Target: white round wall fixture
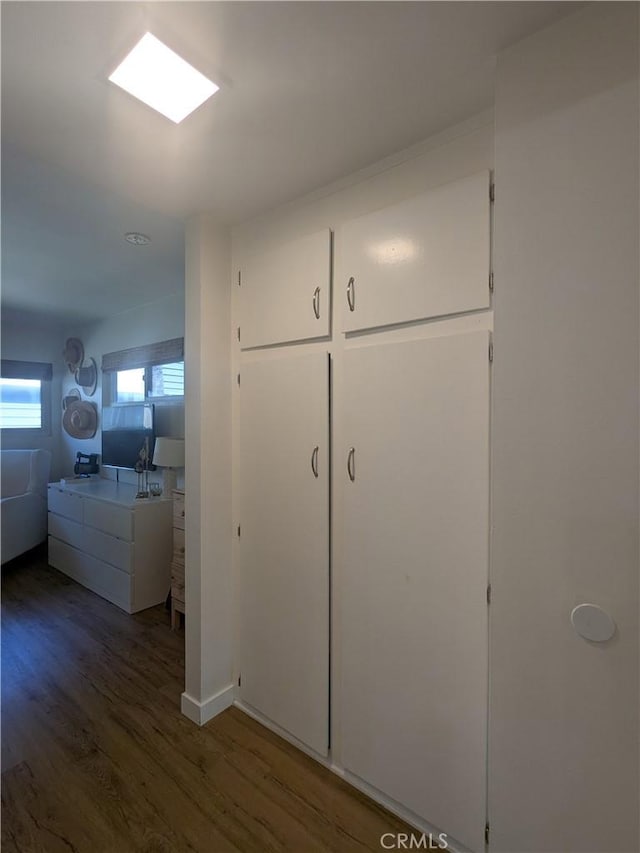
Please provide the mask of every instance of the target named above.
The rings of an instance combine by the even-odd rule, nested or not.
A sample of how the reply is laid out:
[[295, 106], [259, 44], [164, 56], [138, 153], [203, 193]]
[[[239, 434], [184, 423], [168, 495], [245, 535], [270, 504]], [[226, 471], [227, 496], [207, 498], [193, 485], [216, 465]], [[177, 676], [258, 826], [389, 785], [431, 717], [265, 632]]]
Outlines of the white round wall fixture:
[[148, 236], [137, 232], [127, 232], [125, 235], [125, 239], [132, 244], [137, 246], [146, 245], [150, 243], [152, 239]]
[[571, 623], [578, 634], [585, 639], [594, 642], [605, 642], [612, 638], [616, 630], [616, 624], [610, 615], [597, 605], [584, 603], [575, 607], [571, 613]]

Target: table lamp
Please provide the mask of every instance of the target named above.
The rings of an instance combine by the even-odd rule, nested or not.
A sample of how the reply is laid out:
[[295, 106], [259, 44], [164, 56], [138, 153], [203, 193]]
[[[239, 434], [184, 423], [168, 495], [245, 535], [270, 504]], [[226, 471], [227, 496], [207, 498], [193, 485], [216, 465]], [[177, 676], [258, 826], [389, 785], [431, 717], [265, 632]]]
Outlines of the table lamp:
[[176, 468], [184, 468], [185, 462], [184, 443], [184, 439], [180, 439], [164, 437], [157, 437], [155, 441], [152, 464], [163, 469], [163, 492], [166, 497], [170, 496], [171, 491], [176, 488]]

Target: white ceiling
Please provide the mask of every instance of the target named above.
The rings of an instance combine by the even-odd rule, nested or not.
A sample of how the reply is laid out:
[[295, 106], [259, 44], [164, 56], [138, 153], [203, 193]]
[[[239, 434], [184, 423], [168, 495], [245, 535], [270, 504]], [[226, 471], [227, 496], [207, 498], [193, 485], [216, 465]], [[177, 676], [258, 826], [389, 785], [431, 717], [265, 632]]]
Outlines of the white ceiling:
[[[510, 44], [583, 4], [546, 2], [326, 2], [2, 2], [2, 304], [85, 319], [105, 317], [175, 292], [183, 286], [183, 223], [186, 215], [210, 210], [224, 223], [238, 223], [363, 167], [492, 105], [495, 55]], [[221, 86], [221, 91], [181, 124], [176, 126], [107, 82], [108, 75], [147, 28]], [[134, 230], [151, 235], [152, 245], [136, 249], [122, 239], [124, 232]]]

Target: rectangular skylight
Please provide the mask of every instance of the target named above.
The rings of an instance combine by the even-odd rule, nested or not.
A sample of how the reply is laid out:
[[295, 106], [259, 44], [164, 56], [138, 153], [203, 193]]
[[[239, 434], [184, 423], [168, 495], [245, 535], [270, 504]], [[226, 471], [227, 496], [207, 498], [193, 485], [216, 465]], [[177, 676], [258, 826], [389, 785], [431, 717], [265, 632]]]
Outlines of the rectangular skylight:
[[216, 92], [220, 88], [150, 33], [148, 31], [108, 79], [176, 123], [180, 122]]

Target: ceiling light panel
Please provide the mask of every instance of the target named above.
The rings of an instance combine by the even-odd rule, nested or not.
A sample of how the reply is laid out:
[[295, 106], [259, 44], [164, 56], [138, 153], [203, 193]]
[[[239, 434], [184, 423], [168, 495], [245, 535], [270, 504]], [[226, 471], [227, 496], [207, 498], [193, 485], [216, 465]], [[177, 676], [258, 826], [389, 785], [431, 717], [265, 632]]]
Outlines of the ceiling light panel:
[[150, 33], [148, 31], [108, 79], [176, 123], [180, 122], [216, 92], [220, 88]]

